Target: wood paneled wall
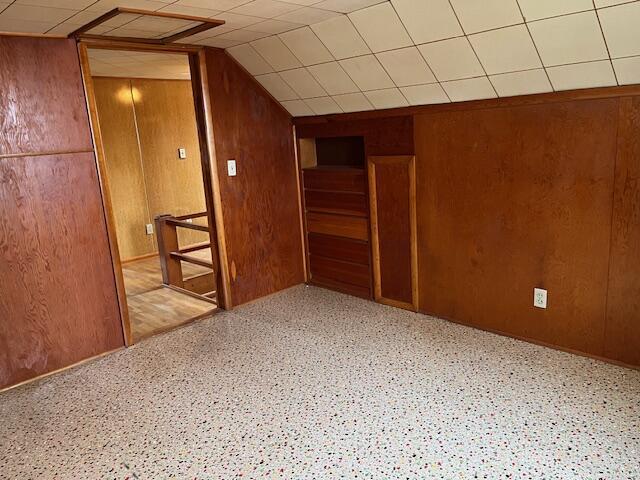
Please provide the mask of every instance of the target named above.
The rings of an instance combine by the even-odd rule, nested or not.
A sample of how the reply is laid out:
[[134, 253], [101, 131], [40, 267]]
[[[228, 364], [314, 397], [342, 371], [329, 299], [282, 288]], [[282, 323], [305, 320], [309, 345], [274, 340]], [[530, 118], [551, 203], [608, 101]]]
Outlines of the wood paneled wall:
[[[147, 79], [95, 78], [94, 82], [104, 146], [119, 247], [122, 259], [125, 260], [157, 251], [156, 235], [146, 235], [145, 224], [152, 223], [156, 215], [167, 213], [177, 215], [206, 211], [200, 154], [191, 81]], [[179, 240], [181, 246], [208, 241], [206, 233], [191, 230], [179, 229]], [[179, 159], [177, 154], [178, 148], [186, 148], [187, 159]]]
[[[210, 49], [207, 53], [206, 60], [212, 111], [216, 161], [220, 186], [227, 252], [231, 275], [231, 298], [234, 306], [305, 281], [304, 274], [297, 187], [297, 172], [294, 154], [292, 125], [290, 117], [242, 68], [223, 51]], [[227, 177], [227, 162], [230, 158], [237, 160], [237, 177]]]
[[55, 370], [124, 345], [103, 210], [76, 48], [74, 41], [0, 36], [0, 253], [0, 388]]
[[[364, 134], [366, 144], [390, 154], [416, 154], [419, 273], [419, 310], [485, 329], [640, 367], [640, 158], [640, 97], [631, 96], [629, 87], [615, 89], [560, 93], [548, 95], [394, 110], [384, 117], [384, 112], [295, 119], [300, 137]], [[533, 308], [533, 287], [546, 288], [550, 295], [547, 310]], [[407, 132], [415, 138], [408, 144]], [[407, 129], [398, 128], [403, 121]]]

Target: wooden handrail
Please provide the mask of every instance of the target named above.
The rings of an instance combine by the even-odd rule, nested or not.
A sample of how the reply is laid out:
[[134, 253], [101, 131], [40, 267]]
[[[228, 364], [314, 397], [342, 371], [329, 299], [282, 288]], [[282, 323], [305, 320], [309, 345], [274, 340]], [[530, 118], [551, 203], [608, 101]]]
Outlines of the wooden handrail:
[[213, 263], [209, 261], [190, 256], [184, 254], [177, 251], [173, 252], [170, 252], [170, 256], [175, 259], [183, 261], [197, 265], [213, 269]]
[[211, 243], [209, 242], [204, 242], [202, 243], [194, 244], [187, 247], [181, 248], [177, 251], [180, 253], [189, 253], [195, 251], [206, 249], [211, 247]]
[[165, 221], [168, 224], [178, 227], [189, 229], [206, 232], [209, 232], [209, 226], [195, 224], [180, 220], [175, 219], [175, 217], [170, 218], [166, 218]]
[[198, 212], [200, 213], [181, 215], [183, 216], [176, 216], [172, 218], [174, 218], [178, 220], [184, 220], [198, 218], [207, 217], [209, 213], [205, 212]]

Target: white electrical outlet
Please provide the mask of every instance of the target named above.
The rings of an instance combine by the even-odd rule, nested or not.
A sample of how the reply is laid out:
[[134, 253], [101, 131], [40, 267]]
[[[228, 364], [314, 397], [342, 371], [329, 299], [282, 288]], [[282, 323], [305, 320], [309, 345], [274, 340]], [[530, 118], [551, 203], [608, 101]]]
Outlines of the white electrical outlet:
[[184, 148], [179, 148], [178, 151], [178, 155], [179, 159], [185, 159], [187, 158], [186, 153], [186, 149]]
[[228, 176], [233, 177], [231, 176], [236, 176], [236, 161], [234, 160], [228, 160]]
[[153, 233], [153, 224], [146, 224], [146, 234], [148, 235], [152, 235]]
[[534, 307], [545, 309], [547, 308], [547, 290], [538, 288], [534, 288]]

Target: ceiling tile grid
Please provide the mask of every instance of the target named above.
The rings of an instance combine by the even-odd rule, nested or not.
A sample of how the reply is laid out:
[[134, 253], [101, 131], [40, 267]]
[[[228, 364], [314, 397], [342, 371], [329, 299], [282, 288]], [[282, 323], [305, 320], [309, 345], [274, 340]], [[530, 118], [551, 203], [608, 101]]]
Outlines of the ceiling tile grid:
[[[225, 49], [294, 116], [317, 115], [540, 93], [572, 89], [640, 83], [640, 0], [104, 0], [0, 0], [0, 30], [65, 35], [116, 6], [224, 19], [226, 24], [180, 41]], [[123, 24], [103, 26], [104, 34], [124, 32], [155, 39], [166, 34], [164, 21], [131, 18]], [[101, 71], [107, 71], [110, 64], [102, 61]]]

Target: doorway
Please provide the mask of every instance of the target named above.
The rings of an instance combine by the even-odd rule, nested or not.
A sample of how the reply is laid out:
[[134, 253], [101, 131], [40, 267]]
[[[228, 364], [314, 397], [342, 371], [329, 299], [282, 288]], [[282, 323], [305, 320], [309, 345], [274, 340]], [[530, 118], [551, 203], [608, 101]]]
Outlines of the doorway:
[[220, 276], [215, 219], [211, 191], [211, 168], [201, 119], [203, 107], [200, 103], [196, 86], [199, 76], [192, 73], [197, 55], [188, 52], [152, 51], [87, 47], [80, 45], [84, 78], [90, 105], [94, 103], [94, 133], [99, 159], [103, 193], [111, 239], [115, 274], [118, 281], [123, 327], [129, 345], [145, 338], [212, 315], [220, 305]]

